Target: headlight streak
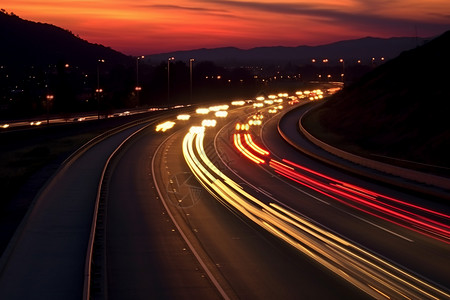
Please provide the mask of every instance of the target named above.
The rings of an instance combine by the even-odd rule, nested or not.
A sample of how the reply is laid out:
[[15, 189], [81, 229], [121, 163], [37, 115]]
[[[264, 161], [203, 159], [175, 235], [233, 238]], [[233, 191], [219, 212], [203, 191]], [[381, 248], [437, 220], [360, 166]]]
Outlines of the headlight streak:
[[216, 111], [215, 113], [215, 117], [222, 118], [223, 118], [227, 117], [228, 113], [228, 112], [224, 110], [219, 110], [221, 111]]
[[182, 114], [177, 116], [177, 120], [188, 120], [190, 119], [190, 115], [186, 114]]
[[255, 143], [254, 142], [250, 134], [246, 133], [248, 134], [244, 134], [244, 137], [247, 144], [256, 152], [260, 154], [265, 156], [269, 155], [269, 152], [267, 150], [263, 149]]
[[[286, 170], [275, 166], [274, 168], [279, 174], [299, 183], [309, 187], [338, 201], [352, 207], [414, 231], [439, 240], [446, 243], [450, 243], [450, 226], [443, 223], [394, 205], [389, 203], [393, 203], [448, 221], [450, 221], [450, 216], [415, 205], [363, 189], [357, 187], [338, 180], [306, 168], [285, 160], [283, 160], [291, 165], [309, 173], [332, 182], [323, 183], [309, 176], [300, 174], [298, 171]], [[371, 209], [379, 213], [371, 213], [357, 205], [361, 205]], [[339, 198], [333, 197], [329, 194], [340, 196]], [[383, 217], [380, 213], [391, 218]], [[403, 224], [408, 223], [410, 226]]]
[[205, 127], [215, 127], [217, 123], [218, 122], [214, 119], [206, 119], [202, 121], [202, 126]]
[[234, 134], [234, 144], [239, 150], [242, 154], [254, 162], [258, 164], [265, 163], [265, 160], [262, 159], [256, 156], [245, 148], [242, 143], [241, 139], [241, 135], [239, 133], [235, 133], [237, 134]]
[[211, 111], [207, 108], [198, 108], [197, 110], [196, 108], [196, 113], [201, 115], [205, 115], [209, 113]]
[[175, 124], [175, 122], [171, 121], [166, 121], [166, 122], [159, 124], [156, 126], [156, 130], [157, 132], [161, 131], [164, 132], [168, 130], [169, 129], [173, 128], [173, 127]]
[[[450, 294], [440, 290], [349, 242], [325, 230], [275, 203], [266, 204], [254, 197], [225, 175], [216, 167], [212, 163], [206, 155], [203, 145], [204, 131], [197, 131], [191, 130], [185, 137], [183, 141], [183, 154], [188, 165], [193, 173], [202, 185], [217, 199], [226, 203], [234, 208], [255, 223], [300, 251], [375, 298], [386, 297], [402, 298], [407, 297], [414, 299], [427, 297], [433, 299], [438, 299], [444, 296], [450, 298]], [[295, 169], [287, 165], [286, 169]], [[235, 139], [239, 138], [235, 134]]]
[[[450, 226], [440, 221], [434, 220], [422, 214], [426, 214], [435, 218], [442, 219], [447, 222], [450, 221], [450, 216], [386, 196], [352, 185], [299, 165], [284, 159], [282, 160], [284, 163], [269, 158], [268, 163], [271, 168], [278, 174], [355, 209], [402, 227], [446, 243], [450, 243]], [[260, 150], [267, 151], [258, 146], [256, 150], [250, 134], [246, 133], [245, 139], [246, 145], [243, 144], [239, 135], [235, 133], [234, 138], [234, 142], [238, 151], [251, 160], [259, 164], [262, 159]], [[265, 158], [269, 155], [264, 154]]]
[[233, 101], [232, 100], [231, 105], [236, 106], [242, 106], [246, 104], [246, 102], [242, 100], [235, 100], [237, 101]]
[[[270, 205], [276, 208], [288, 216], [293, 220], [303, 223], [308, 226], [320, 233], [325, 237], [329, 238], [328, 240], [324, 239], [323, 240], [327, 245], [339, 248], [343, 252], [341, 253], [346, 253], [359, 259], [362, 259], [362, 257], [342, 247], [345, 246], [351, 248], [365, 256], [376, 261], [394, 271], [399, 273], [404, 276], [428, 288], [437, 292], [441, 292], [436, 288], [425, 282], [411, 275], [390, 263], [379, 258], [367, 251], [353, 244], [349, 243], [341, 238], [331, 233], [326, 231], [285, 209], [279, 205], [274, 203], [270, 203]], [[373, 268], [385, 273], [390, 276], [392, 276], [396, 279], [412, 288], [418, 289], [417, 287], [386, 270], [382, 268], [382, 267], [371, 262], [367, 259], [363, 259], [364, 263], [371, 265]], [[443, 293], [443, 295], [450, 296], [449, 294]], [[429, 296], [433, 298], [434, 296], [427, 294]], [[423, 292], [422, 289], [418, 291]]]

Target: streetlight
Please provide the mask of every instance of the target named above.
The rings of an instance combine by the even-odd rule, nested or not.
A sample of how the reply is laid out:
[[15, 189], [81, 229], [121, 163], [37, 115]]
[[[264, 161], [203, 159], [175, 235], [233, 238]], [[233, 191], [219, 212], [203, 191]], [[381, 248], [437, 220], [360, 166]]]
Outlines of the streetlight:
[[139, 107], [139, 93], [142, 89], [140, 85], [139, 84], [139, 60], [144, 58], [144, 56], [138, 56], [136, 59], [136, 85], [135, 89], [137, 98], [137, 104]]
[[49, 101], [53, 100], [54, 96], [50, 94], [46, 96], [46, 103], [47, 119], [47, 124], [49, 124]]
[[345, 67], [345, 63], [344, 59], [341, 58], [339, 61], [341, 64], [342, 62], [342, 75], [341, 73], [342, 82], [344, 82]]
[[190, 101], [192, 104], [192, 91], [193, 75], [193, 62], [195, 61], [192, 57], [189, 61], [190, 73]]
[[100, 63], [104, 63], [106, 61], [103, 59], [98, 59], [97, 68], [97, 90], [101, 89], [100, 88], [100, 77], [99, 73]]
[[98, 119], [100, 119], [100, 95], [103, 91], [100, 87], [100, 63], [104, 63], [106, 61], [103, 59], [98, 59], [97, 64], [97, 87], [96, 92], [98, 111]]
[[176, 58], [172, 57], [170, 57], [168, 58], [167, 67], [167, 72], [168, 76], [167, 85], [168, 88], [167, 93], [167, 104], [169, 107], [170, 99], [170, 61], [174, 60]]

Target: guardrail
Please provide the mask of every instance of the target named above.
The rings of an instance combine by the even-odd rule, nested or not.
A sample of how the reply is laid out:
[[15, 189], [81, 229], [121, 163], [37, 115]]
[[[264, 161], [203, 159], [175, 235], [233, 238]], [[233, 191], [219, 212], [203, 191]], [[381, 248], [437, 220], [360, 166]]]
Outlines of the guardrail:
[[[109, 130], [93, 138], [77, 149], [68, 157], [63, 161], [36, 194], [28, 209], [14, 233], [5, 249], [0, 257], [0, 273], [2, 271], [13, 252], [17, 242], [24, 231], [28, 219], [36, 203], [36, 201], [54, 178], [64, 169], [71, 165], [75, 160], [86, 152], [91, 148], [100, 142], [113, 135], [128, 128], [144, 123], [150, 122], [149, 118], [142, 118], [119, 126]], [[152, 120], [156, 118], [153, 116]]]
[[337, 156], [353, 162], [360, 165], [374, 169], [379, 171], [415, 181], [435, 186], [444, 189], [450, 190], [450, 180], [447, 178], [414, 170], [388, 164], [356, 155], [330, 145], [322, 141], [308, 132], [303, 125], [303, 117], [313, 109], [315, 108], [313, 107], [306, 112], [302, 116], [299, 121], [299, 125], [300, 131], [304, 134], [307, 139], [324, 150]]
[[[320, 148], [336, 156], [356, 164], [381, 172], [383, 174], [375, 174], [367, 170], [360, 170], [345, 164], [330, 160], [310, 151], [302, 148], [297, 145], [282, 131], [278, 124], [278, 130], [283, 139], [300, 151], [312, 157], [328, 164], [346, 171], [390, 185], [417, 192], [423, 194], [430, 195], [444, 199], [450, 199], [450, 181], [448, 178], [396, 166], [362, 157], [337, 148], [326, 143], [309, 133], [303, 125], [303, 116], [299, 119], [298, 126], [298, 130], [311, 142]], [[400, 180], [394, 180], [385, 176], [389, 174], [398, 177]], [[305, 115], [313, 109], [317, 109], [317, 105], [308, 109], [304, 114]]]
[[[125, 139], [113, 152], [108, 158], [103, 169], [97, 190], [97, 194], [94, 208], [93, 217], [87, 251], [86, 255], [84, 277], [83, 298], [85, 300], [90, 299], [95, 292], [95, 296], [106, 299], [107, 298], [106, 281], [104, 269], [105, 267], [105, 253], [104, 240], [105, 236], [106, 200], [108, 185], [110, 166], [111, 161], [115, 156], [130, 139], [154, 123], [151, 120], [150, 123], [134, 132]], [[140, 124], [135, 124], [127, 128], [138, 125]], [[93, 257], [97, 258], [94, 262]], [[150, 122], [148, 120], [142, 123]], [[91, 288], [94, 286], [95, 290]]]

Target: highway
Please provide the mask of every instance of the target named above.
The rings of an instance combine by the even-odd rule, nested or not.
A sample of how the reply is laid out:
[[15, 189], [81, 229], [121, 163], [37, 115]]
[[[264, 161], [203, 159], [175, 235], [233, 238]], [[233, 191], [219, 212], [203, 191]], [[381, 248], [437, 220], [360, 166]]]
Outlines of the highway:
[[80, 151], [66, 161], [51, 179], [41, 190], [2, 256], [0, 263], [0, 299], [80, 299], [82, 295], [84, 265], [86, 250], [99, 178], [103, 167], [110, 150], [116, 148], [123, 139], [143, 125], [136, 125], [105, 138]]
[[[447, 287], [449, 286], [449, 275], [447, 265], [449, 249], [448, 244], [448, 218], [437, 218], [445, 230], [447, 237], [442, 243], [440, 234], [431, 239], [425, 236], [431, 232], [419, 233], [415, 231], [418, 227], [405, 227], [400, 224], [392, 224], [386, 217], [384, 220], [374, 216], [372, 212], [365, 208], [366, 212], [356, 205], [349, 207], [348, 201], [342, 201], [343, 198], [337, 198], [333, 195], [324, 197], [324, 191], [330, 194], [329, 189], [318, 189], [312, 185], [310, 181], [304, 181], [300, 184], [291, 180], [286, 182], [285, 173], [275, 177], [278, 182], [273, 184], [273, 180], [260, 181], [264, 177], [263, 173], [256, 174], [257, 170], [244, 168], [239, 163], [234, 163], [233, 167], [241, 177], [256, 187], [264, 187], [264, 192], [299, 214], [313, 220], [331, 231], [337, 233], [353, 243], [361, 245], [375, 253], [418, 273], [435, 282]], [[367, 182], [323, 165], [300, 154], [281, 140], [277, 133], [276, 126], [277, 121], [274, 117], [273, 123], [263, 127], [262, 134], [265, 148], [269, 149], [280, 162], [282, 157], [288, 161], [334, 178], [365, 190], [376, 191], [381, 194], [405, 200], [409, 203], [430, 207], [448, 215], [448, 207], [443, 206], [411, 195], [407, 195], [370, 182]], [[295, 132], [298, 116], [290, 126]], [[309, 184], [311, 188], [305, 188], [305, 182]], [[293, 187], [296, 191], [288, 194]], [[272, 164], [271, 169], [279, 169]]]
[[41, 116], [40, 118], [36, 118], [23, 120], [14, 120], [4, 121], [0, 122], [0, 130], [6, 131], [9, 130], [18, 130], [29, 129], [34, 127], [38, 127], [47, 125], [69, 124], [75, 122], [82, 122], [95, 120], [99, 119], [119, 117], [145, 113], [163, 110], [167, 110], [169, 108], [152, 107], [154, 108], [142, 109], [136, 109], [128, 111], [118, 111], [105, 115], [104, 111], [101, 113], [99, 112], [95, 114], [75, 114], [72, 116], [54, 116], [56, 115]]
[[[89, 299], [408, 299], [450, 299], [450, 271], [448, 267], [450, 248], [450, 208], [440, 202], [354, 175], [311, 158], [288, 143], [280, 136], [278, 126], [300, 144], [308, 144], [297, 131], [298, 120], [306, 100], [295, 101], [296, 109], [291, 106], [286, 95], [279, 95], [275, 100], [259, 99], [200, 109], [188, 108], [169, 112], [113, 134], [88, 148], [56, 174], [40, 194], [0, 263], [0, 295], [13, 299]], [[313, 148], [316, 155], [330, 155]]]
[[[119, 224], [114, 231], [107, 230], [107, 238], [111, 241], [107, 248], [106, 257], [114, 256], [106, 264], [108, 268], [108, 295], [120, 299], [130, 291], [141, 291], [164, 298], [211, 298], [214, 290], [223, 298], [242, 298], [271, 299], [275, 297], [298, 298], [299, 286], [305, 298], [362, 298], [362, 293], [378, 298], [448, 297], [449, 271], [446, 266], [449, 251], [448, 236], [441, 240], [439, 233], [431, 232], [430, 237], [399, 222], [395, 223], [358, 209], [315, 190], [289, 180], [273, 166], [254, 164], [243, 156], [233, 145], [233, 133], [236, 122], [243, 121], [243, 115], [251, 115], [256, 109], [246, 107], [231, 113], [226, 120], [219, 120], [215, 128], [193, 127], [206, 132], [201, 145], [186, 133], [187, 129], [175, 129], [154, 155], [149, 157], [155, 147], [155, 133], [142, 135], [121, 161], [128, 157], [127, 161], [118, 165], [123, 169], [115, 171], [112, 198], [117, 205], [114, 215], [108, 212], [108, 224]], [[250, 132], [260, 138], [260, 145], [295, 165], [299, 164], [336, 178], [347, 184], [413, 203], [432, 206], [436, 209], [437, 204], [353, 177], [318, 163], [296, 151], [281, 139], [276, 129], [281, 113]], [[313, 237], [292, 231], [292, 220], [288, 228], [276, 221], [278, 229], [268, 225], [269, 221], [254, 211], [257, 200], [263, 211], [273, 208], [285, 215], [301, 221], [303, 225], [293, 224], [306, 232], [315, 231]], [[160, 249], [160, 244], [170, 244], [176, 259], [190, 249], [189, 259], [173, 263], [174, 256], [167, 257], [164, 249]], [[224, 183], [230, 187], [217, 186], [219, 179], [205, 178], [218, 171], [215, 176], [225, 176]], [[448, 218], [437, 217], [440, 226], [448, 229]], [[197, 178], [196, 183], [184, 162], [179, 160], [182, 155]], [[148, 260], [148, 251], [160, 257], [155, 260]], [[142, 226], [150, 221], [158, 221], [160, 225]], [[204, 281], [196, 282], [199, 277], [209, 279], [209, 287]], [[121, 191], [127, 191], [121, 200], [117, 200]], [[287, 237], [279, 233], [280, 228], [289, 233]], [[253, 203], [249, 204], [241, 199], [242, 195]], [[146, 262], [149, 268], [143, 268], [139, 262]], [[137, 158], [146, 164], [132, 163]], [[125, 201], [131, 210], [122, 209]], [[447, 214], [449, 208], [437, 207]], [[199, 286], [194, 291], [185, 286]], [[123, 247], [134, 243], [140, 247]], [[174, 238], [169, 232], [180, 232]], [[186, 282], [186, 277], [194, 281], [190, 284]], [[148, 230], [157, 226], [158, 232]], [[128, 236], [130, 230], [138, 235]], [[154, 185], [147, 185], [151, 177]], [[139, 179], [132, 174], [142, 174]], [[330, 245], [337, 249], [329, 251]], [[126, 181], [129, 187], [122, 188]], [[127, 242], [121, 240], [128, 235]]]
[[[106, 237], [107, 243], [106, 254], [108, 297], [112, 299], [123, 299], [130, 295], [137, 299], [151, 297], [162, 299], [212, 299], [216, 298], [237, 299], [271, 299], [280, 297], [285, 299], [312, 298], [361, 298], [363, 294], [324, 269], [319, 268], [306, 257], [301, 255], [266, 232], [262, 231], [240, 215], [224, 206], [205, 191], [190, 173], [184, 161], [181, 146], [186, 130], [182, 129], [169, 136], [163, 145], [156, 148], [161, 139], [150, 127], [147, 132], [140, 135], [123, 153], [114, 170], [109, 190]], [[322, 282], [327, 282], [327, 289], [323, 289]], [[181, 234], [185, 235], [190, 245], [182, 238]], [[161, 195], [165, 200], [166, 206], [161, 203]], [[215, 149], [211, 143], [210, 150]], [[169, 210], [173, 220], [168, 215]], [[159, 188], [155, 188], [154, 181]]]
[[[414, 269], [420, 269], [420, 275], [426, 269], [427, 278], [432, 278], [448, 287], [448, 272], [446, 265], [448, 254], [448, 243], [438, 243], [434, 240], [423, 241], [423, 234], [418, 235], [414, 232], [404, 231], [402, 227], [394, 226], [370, 215], [360, 214], [359, 210], [341, 206], [342, 201], [336, 197], [324, 197], [314, 192], [314, 187], [308, 182], [311, 188], [302, 190], [295, 186], [294, 191], [290, 194], [289, 186], [283, 185], [279, 182], [274, 183], [273, 174], [265, 178], [264, 173], [254, 168], [250, 169], [247, 163], [233, 163], [239, 159], [234, 157], [231, 161], [239, 177], [246, 185], [254, 188], [270, 198], [269, 202], [258, 203], [264, 210], [268, 210], [271, 206], [296, 219], [302, 219], [302, 223], [311, 219], [319, 223], [321, 229], [325, 223], [326, 237], [336, 231], [347, 238], [342, 245], [354, 247], [358, 251], [365, 252], [365, 249], [377, 250], [373, 253], [382, 253], [386, 257], [398, 256], [400, 261], [408, 261], [399, 270], [389, 264], [389, 259], [381, 262], [394, 270], [382, 270], [390, 275], [396, 272], [403, 273], [404, 266], [414, 265]], [[402, 278], [398, 284], [393, 282], [402, 276], [393, 275], [396, 279], [392, 278], [372, 277], [377, 283], [370, 283], [367, 278], [363, 278], [361, 282], [355, 284], [354, 280], [359, 281], [358, 276], [366, 277], [366, 271], [348, 280], [372, 296], [396, 298], [402, 298], [407, 295], [411, 298], [434, 297], [426, 291], [428, 284], [423, 282], [419, 277], [411, 279], [418, 282], [418, 286], [411, 282], [411, 286], [420, 290], [420, 294], [409, 294], [409, 291], [399, 291], [399, 286], [405, 285]], [[298, 241], [306, 244], [304, 236], [296, 237], [296, 242], [290, 238], [295, 234], [286, 225], [277, 225], [279, 229], [269, 228], [296, 247]], [[256, 218], [255, 223], [263, 221], [262, 227], [267, 227], [268, 219], [274, 225], [273, 221], [262, 213], [249, 212], [251, 208], [243, 208], [245, 201], [241, 199], [242, 203], [235, 206], [245, 214], [251, 213], [249, 218]], [[308, 249], [304, 251], [303, 246], [299, 247], [303, 253], [310, 255], [310, 250], [313, 249], [322, 255], [332, 256], [331, 260], [342, 264], [342, 258], [329, 253], [324, 253], [323, 245], [311, 245], [312, 241], [308, 241]], [[290, 174], [292, 167], [282, 168], [271, 160], [269, 165], [284, 177], [288, 174], [295, 180], [296, 176]], [[337, 274], [345, 272], [343, 277], [347, 277], [353, 268], [339, 267], [333, 271]], [[373, 241], [371, 248], [359, 248], [359, 244], [367, 244], [367, 240]], [[435, 297], [439, 298], [443, 296], [447, 298], [449, 293], [438, 291]], [[445, 223], [438, 225], [448, 229], [448, 217], [443, 218]], [[276, 145], [283, 145], [283, 142], [272, 138], [271, 142]], [[316, 260], [323, 265], [329, 265], [331, 261], [324, 261], [320, 258]], [[253, 203], [266, 197], [260, 195], [257, 200], [246, 197]], [[211, 188], [217, 184], [214, 179], [210, 181]], [[295, 153], [291, 160], [297, 161], [298, 153]], [[342, 179], [346, 177], [341, 174], [337, 174], [336, 178]], [[448, 230], [444, 229], [446, 236], [448, 241]], [[412, 246], [410, 243], [414, 243], [414, 251], [410, 251]], [[376, 254], [376, 260], [384, 257]], [[337, 266], [328, 266], [331, 271]], [[235, 199], [236, 195], [231, 194], [230, 198]], [[241, 194], [240, 188], [234, 189]], [[279, 205], [272, 203], [277, 202], [281, 204], [281, 210]], [[379, 267], [378, 263], [374, 263], [377, 269]], [[347, 184], [353, 182], [346, 179]], [[310, 257], [318, 257], [316, 253]], [[384, 279], [384, 284], [378, 285]], [[287, 206], [288, 212], [283, 211]], [[363, 257], [364, 264], [368, 263]], [[339, 236], [332, 239], [339, 240]], [[321, 240], [327, 244], [331, 242]], [[287, 172], [282, 170], [290, 168]], [[399, 243], [398, 238], [404, 243]], [[433, 253], [432, 258], [428, 253]], [[276, 215], [279, 212], [271, 212]], [[349, 264], [355, 264], [354, 260]], [[223, 147], [226, 148], [227, 141]], [[268, 132], [275, 132], [273, 129]], [[337, 206], [337, 210], [332, 206]], [[412, 238], [408, 237], [412, 233]], [[354, 254], [356, 258], [359, 254]]]

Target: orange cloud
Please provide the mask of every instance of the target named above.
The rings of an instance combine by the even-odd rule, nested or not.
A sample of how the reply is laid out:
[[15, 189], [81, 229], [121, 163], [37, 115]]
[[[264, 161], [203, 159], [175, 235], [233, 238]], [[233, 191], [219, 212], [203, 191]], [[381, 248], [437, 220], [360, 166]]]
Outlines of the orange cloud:
[[8, 0], [1, 6], [8, 11], [30, 20], [49, 23], [68, 29], [90, 42], [103, 44], [128, 54], [148, 54], [169, 51], [207, 47], [234, 46], [245, 48], [276, 45], [294, 46], [301, 45], [315, 45], [350, 38], [356, 38], [370, 35], [383, 37], [396, 36], [410, 36], [415, 34], [415, 27], [421, 36], [437, 35], [450, 28], [450, 17], [441, 12], [450, 12], [449, 0], [432, 0], [428, 1], [408, 0], [387, 1], [369, 0], [345, 0], [338, 3], [328, 0], [310, 2], [298, 0], [286, 0], [282, 2], [246, 0], [185, 0], [171, 1], [169, 5], [164, 0], [132, 2], [121, 0], [88, 0], [80, 1], [50, 0], [37, 2], [32, 0]]

